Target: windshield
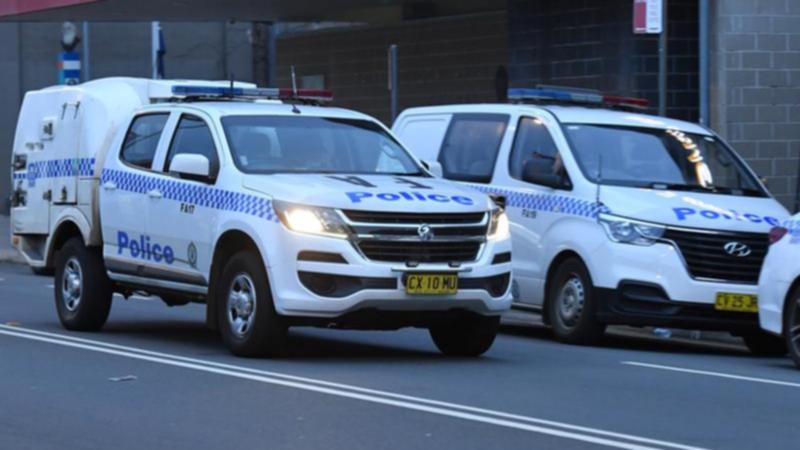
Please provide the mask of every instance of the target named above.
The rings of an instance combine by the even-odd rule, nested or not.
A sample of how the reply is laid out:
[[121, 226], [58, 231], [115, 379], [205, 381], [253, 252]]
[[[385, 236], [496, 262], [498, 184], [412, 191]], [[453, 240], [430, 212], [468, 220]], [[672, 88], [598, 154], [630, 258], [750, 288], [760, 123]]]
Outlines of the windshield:
[[236, 166], [245, 173], [339, 173], [421, 175], [421, 170], [412, 158], [384, 129], [372, 121], [315, 117], [251, 116], [230, 116], [222, 118], [223, 127]]
[[715, 137], [684, 132], [673, 129], [657, 129], [580, 124], [564, 124], [565, 131], [584, 175], [592, 181], [604, 184], [680, 190], [689, 190], [736, 195], [767, 196], [759, 184], [733, 152]]

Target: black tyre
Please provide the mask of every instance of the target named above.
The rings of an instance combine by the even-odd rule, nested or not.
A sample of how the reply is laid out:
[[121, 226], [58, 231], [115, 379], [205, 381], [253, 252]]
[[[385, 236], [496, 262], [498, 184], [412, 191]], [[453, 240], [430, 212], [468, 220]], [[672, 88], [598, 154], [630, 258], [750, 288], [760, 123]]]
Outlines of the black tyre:
[[54, 268], [50, 267], [31, 267], [31, 271], [36, 275], [41, 276], [53, 276], [55, 272]]
[[285, 348], [288, 330], [285, 321], [276, 313], [263, 263], [257, 253], [250, 251], [241, 251], [232, 256], [223, 269], [216, 295], [218, 327], [224, 343], [233, 354], [246, 357], [265, 356], [279, 356]]
[[741, 336], [746, 346], [747, 346], [751, 353], [757, 356], [782, 356], [787, 354], [787, 347], [783, 338], [761, 331], [755, 331], [757, 332], [746, 333]]
[[578, 258], [569, 258], [559, 265], [549, 283], [546, 313], [555, 337], [558, 341], [571, 344], [586, 345], [596, 344], [604, 334], [606, 325], [596, 320], [597, 300], [591, 278], [584, 264]]
[[787, 296], [784, 312], [783, 337], [790, 357], [798, 368], [800, 368], [800, 289], [796, 288]]
[[105, 324], [110, 311], [113, 293], [113, 284], [108, 277], [104, 266], [100, 249], [96, 248], [87, 248], [80, 238], [70, 238], [56, 254], [54, 287], [56, 307], [59, 319], [65, 328], [71, 330], [90, 331], [99, 330]]
[[450, 356], [476, 357], [481, 355], [490, 349], [498, 333], [500, 321], [500, 317], [486, 317], [485, 316], [458, 316], [431, 326], [429, 330], [432, 339], [439, 350], [444, 354]]

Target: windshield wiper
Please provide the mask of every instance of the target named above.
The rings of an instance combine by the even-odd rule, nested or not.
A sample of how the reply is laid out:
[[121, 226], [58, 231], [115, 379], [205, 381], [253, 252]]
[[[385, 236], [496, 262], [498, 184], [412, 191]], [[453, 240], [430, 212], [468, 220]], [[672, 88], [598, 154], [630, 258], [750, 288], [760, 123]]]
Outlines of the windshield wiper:
[[698, 192], [751, 196], [763, 196], [762, 192], [756, 189], [746, 188], [737, 188], [718, 186], [706, 186], [694, 185], [675, 183], [652, 182], [647, 184], [647, 187], [654, 189]]

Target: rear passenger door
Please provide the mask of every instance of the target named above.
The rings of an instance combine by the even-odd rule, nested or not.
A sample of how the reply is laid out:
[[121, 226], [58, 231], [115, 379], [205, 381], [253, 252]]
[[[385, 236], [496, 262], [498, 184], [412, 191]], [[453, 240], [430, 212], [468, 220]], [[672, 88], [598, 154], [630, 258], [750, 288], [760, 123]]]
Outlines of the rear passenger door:
[[159, 148], [164, 145], [163, 131], [169, 119], [169, 113], [143, 113], [133, 118], [124, 137], [118, 155], [110, 155], [104, 167], [101, 179], [100, 205], [104, 252], [109, 270], [130, 275], [141, 274], [151, 257], [147, 249], [148, 236], [147, 235], [148, 195], [152, 188], [153, 162]]
[[[159, 245], [160, 256], [154, 258], [155, 276], [175, 282], [193, 285], [207, 285], [206, 275], [212, 258], [212, 238], [217, 218], [213, 205], [220, 192], [215, 185], [220, 168], [219, 146], [209, 121], [197, 115], [181, 113], [154, 175], [156, 179], [154, 189], [147, 201], [148, 221], [148, 231], [153, 243]], [[209, 159], [211, 178], [204, 180], [182, 178], [170, 170], [172, 161], [177, 154], [199, 154]]]

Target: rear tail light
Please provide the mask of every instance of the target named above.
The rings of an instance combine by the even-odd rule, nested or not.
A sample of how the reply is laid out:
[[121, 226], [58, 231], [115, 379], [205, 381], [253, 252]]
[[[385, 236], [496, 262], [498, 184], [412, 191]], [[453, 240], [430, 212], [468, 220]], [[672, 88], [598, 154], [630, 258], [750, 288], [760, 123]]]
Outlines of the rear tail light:
[[770, 245], [774, 244], [781, 240], [788, 232], [787, 228], [781, 227], [773, 227], [770, 231], [768, 236]]

